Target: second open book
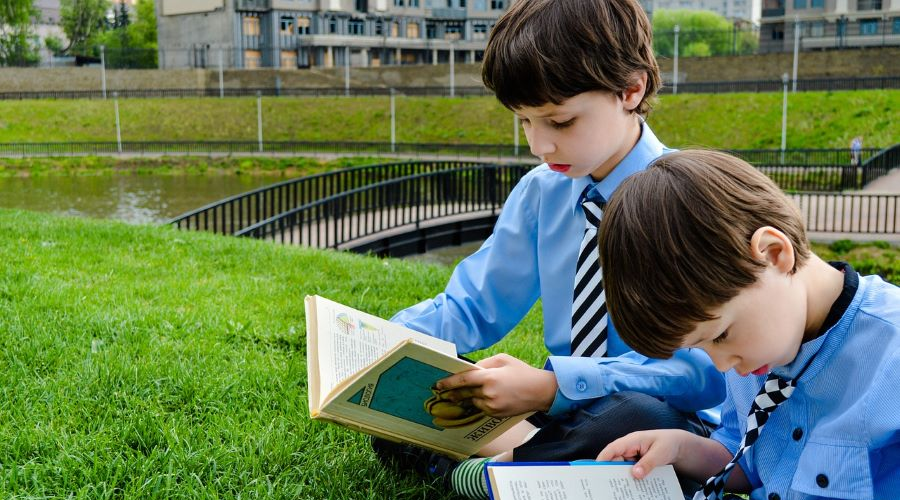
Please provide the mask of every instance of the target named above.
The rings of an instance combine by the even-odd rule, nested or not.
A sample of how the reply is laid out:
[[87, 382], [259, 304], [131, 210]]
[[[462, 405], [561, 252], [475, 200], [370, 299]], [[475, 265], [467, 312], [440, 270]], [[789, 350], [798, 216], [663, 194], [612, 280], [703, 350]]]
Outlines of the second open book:
[[486, 444], [523, 419], [526, 415], [510, 418], [490, 417], [471, 405], [454, 403], [446, 400], [433, 388], [437, 381], [454, 373], [481, 368], [458, 358], [454, 344], [416, 332], [399, 325], [318, 296], [306, 296], [306, 303], [309, 409], [312, 418], [328, 420], [373, 435], [424, 447], [455, 458], [465, 458], [473, 455]]

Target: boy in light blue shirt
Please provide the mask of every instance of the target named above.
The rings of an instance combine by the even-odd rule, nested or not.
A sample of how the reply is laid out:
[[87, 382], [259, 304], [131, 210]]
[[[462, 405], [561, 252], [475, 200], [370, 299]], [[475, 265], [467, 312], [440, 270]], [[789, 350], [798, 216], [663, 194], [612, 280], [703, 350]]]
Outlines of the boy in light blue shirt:
[[[638, 431], [614, 442], [599, 454], [598, 460], [636, 460], [633, 475], [641, 479], [656, 466], [671, 463], [681, 475], [707, 481], [695, 499], [719, 499], [727, 492], [749, 493], [753, 500], [846, 499], [900, 499], [900, 323], [900, 289], [875, 276], [860, 277], [847, 263], [826, 263], [810, 252], [800, 213], [771, 180], [743, 161], [720, 152], [684, 151], [658, 159], [645, 171], [626, 180], [607, 206], [599, 243], [610, 314], [625, 342], [648, 356], [666, 358], [679, 348], [698, 348], [707, 352], [719, 370], [727, 373], [729, 396], [723, 408], [721, 425], [709, 439], [677, 430]], [[653, 275], [652, 282], [633, 279]]]
[[[696, 412], [715, 406], [724, 399], [724, 380], [701, 351], [681, 352], [669, 361], [649, 360], [630, 351], [607, 319], [596, 258], [596, 227], [588, 228], [587, 209], [594, 218], [602, 217], [602, 206], [626, 177], [644, 169], [650, 161], [670, 151], [658, 140], [643, 119], [660, 84], [649, 21], [637, 0], [519, 0], [499, 19], [488, 42], [483, 63], [483, 81], [520, 118], [532, 152], [544, 162], [519, 181], [507, 200], [492, 234], [480, 249], [457, 266], [444, 293], [398, 313], [392, 320], [405, 326], [455, 343], [462, 354], [491, 346], [508, 334], [540, 298], [544, 314], [544, 343], [551, 355], [544, 370], [503, 354], [478, 362], [483, 369], [455, 375], [437, 383], [451, 400], [467, 399], [490, 415], [503, 416], [540, 412], [479, 451], [481, 456], [520, 461], [561, 461], [592, 458], [610, 441], [637, 429], [680, 428], [702, 433], [706, 431]], [[380, 457], [406, 455], [410, 467], [446, 474], [454, 465], [435, 463], [431, 458], [377, 441], [374, 446]], [[453, 476], [482, 481], [478, 461], [453, 470]], [[486, 495], [481, 483], [460, 488], [461, 479], [452, 485], [456, 490], [477, 498]]]

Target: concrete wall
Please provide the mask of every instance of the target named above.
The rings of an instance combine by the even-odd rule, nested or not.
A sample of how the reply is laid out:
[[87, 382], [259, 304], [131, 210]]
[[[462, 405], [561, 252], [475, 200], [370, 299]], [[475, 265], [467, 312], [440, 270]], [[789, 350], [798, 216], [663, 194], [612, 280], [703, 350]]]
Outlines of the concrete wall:
[[[801, 78], [879, 76], [900, 76], [900, 47], [801, 53], [798, 73]], [[780, 74], [792, 72], [792, 54], [768, 54], [753, 56], [696, 58], [679, 60], [680, 82], [780, 79]], [[99, 67], [86, 68], [0, 69], [0, 92], [67, 90], [98, 90], [101, 86], [101, 76]], [[224, 75], [225, 86], [229, 88], [272, 88], [280, 78], [282, 88], [313, 87], [344, 87], [344, 68], [326, 69], [292, 70], [261, 69], [257, 70], [225, 70]], [[107, 70], [107, 86], [108, 90], [127, 89], [171, 89], [218, 88], [218, 74], [216, 70], [186, 70]], [[445, 86], [449, 84], [449, 65], [421, 65], [412, 66], [351, 69], [351, 86], [362, 87]], [[480, 64], [455, 64], [456, 85], [460, 87], [481, 85]], [[660, 60], [660, 66], [669, 82], [672, 70], [672, 60]]]

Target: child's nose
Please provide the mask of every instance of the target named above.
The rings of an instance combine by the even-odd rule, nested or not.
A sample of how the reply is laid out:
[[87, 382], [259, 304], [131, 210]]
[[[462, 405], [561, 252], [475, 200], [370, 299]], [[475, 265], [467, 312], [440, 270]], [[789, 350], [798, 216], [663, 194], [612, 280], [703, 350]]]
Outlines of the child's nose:
[[545, 155], [551, 154], [556, 152], [555, 143], [545, 134], [532, 129], [532, 133], [525, 135], [529, 143], [530, 150], [533, 155], [543, 159]]

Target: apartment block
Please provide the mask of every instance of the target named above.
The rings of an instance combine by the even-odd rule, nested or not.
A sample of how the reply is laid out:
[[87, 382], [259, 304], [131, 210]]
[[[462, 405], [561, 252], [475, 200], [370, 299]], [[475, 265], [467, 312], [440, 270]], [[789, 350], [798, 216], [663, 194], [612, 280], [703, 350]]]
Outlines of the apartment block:
[[[900, 0], [763, 0], [762, 16], [760, 22], [760, 52], [780, 52], [793, 50], [796, 34], [800, 50], [833, 49], [887, 46], [900, 46]], [[894, 61], [896, 74], [900, 74], [900, 62]]]
[[457, 62], [476, 62], [481, 60], [488, 34], [499, 16], [506, 10], [511, 0], [157, 0], [159, 59], [161, 68], [217, 68], [220, 62], [227, 68], [258, 68], [263, 67], [287, 69], [343, 66], [368, 67], [384, 65], [448, 63], [451, 57]]

